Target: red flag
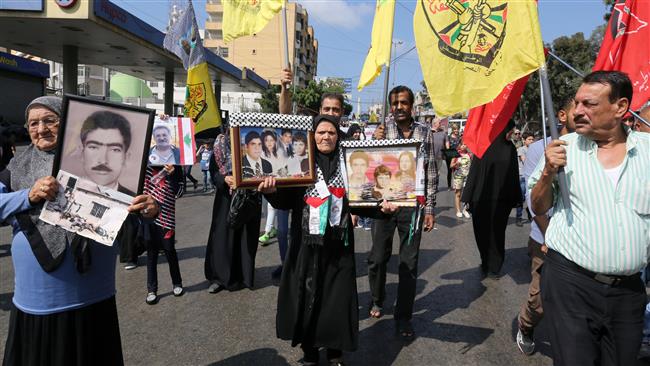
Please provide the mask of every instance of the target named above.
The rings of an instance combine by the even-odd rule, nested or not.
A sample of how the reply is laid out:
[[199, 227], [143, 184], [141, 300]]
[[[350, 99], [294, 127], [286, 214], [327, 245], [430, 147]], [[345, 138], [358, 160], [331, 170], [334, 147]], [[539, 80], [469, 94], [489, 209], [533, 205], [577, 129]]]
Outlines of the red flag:
[[494, 140], [502, 131], [508, 123], [520, 100], [530, 75], [527, 75], [522, 78], [508, 84], [497, 97], [491, 102], [471, 109], [469, 113], [465, 128], [463, 134], [463, 141], [474, 155], [481, 158], [485, 152]]
[[650, 97], [650, 0], [618, 0], [614, 6], [608, 26], [596, 61], [593, 70], [615, 70], [624, 72], [628, 74], [632, 82], [634, 95], [629, 109], [638, 110]]

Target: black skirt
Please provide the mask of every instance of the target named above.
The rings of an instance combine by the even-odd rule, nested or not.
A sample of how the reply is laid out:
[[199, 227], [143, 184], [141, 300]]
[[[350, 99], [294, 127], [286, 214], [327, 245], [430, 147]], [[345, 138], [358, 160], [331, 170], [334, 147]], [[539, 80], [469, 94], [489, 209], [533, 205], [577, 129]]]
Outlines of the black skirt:
[[115, 298], [114, 296], [106, 300], [78, 309], [47, 315], [33, 315], [22, 312], [14, 306], [11, 311], [8, 335], [5, 347], [3, 366], [19, 365], [24, 366], [49, 365], [53, 366], [98, 365], [124, 365], [123, 359]]
[[212, 283], [216, 283], [231, 291], [247, 288], [252, 289], [254, 285], [255, 262], [261, 218], [261, 212], [255, 212], [241, 228], [235, 229], [229, 227], [226, 219], [230, 210], [230, 205], [232, 197], [227, 186], [223, 183], [217, 186], [215, 196], [212, 215], [212, 219], [206, 251], [204, 270], [205, 278]]

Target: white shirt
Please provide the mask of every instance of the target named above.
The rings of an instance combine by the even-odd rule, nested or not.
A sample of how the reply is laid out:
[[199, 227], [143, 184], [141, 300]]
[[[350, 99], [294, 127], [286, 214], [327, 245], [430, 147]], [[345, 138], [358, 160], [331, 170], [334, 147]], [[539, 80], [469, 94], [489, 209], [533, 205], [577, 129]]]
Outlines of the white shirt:
[[[520, 173], [526, 180], [526, 187], [528, 187], [528, 180], [537, 165], [544, 155], [544, 150], [545, 148], [543, 139], [541, 139], [529, 145], [526, 152], [526, 158], [523, 164], [523, 169]], [[535, 241], [540, 244], [544, 243], [544, 236], [538, 226], [533, 219], [531, 223], [530, 237]], [[525, 196], [528, 209], [532, 216], [536, 216], [534, 212], [530, 208], [531, 206], [530, 189], [526, 189], [526, 194]], [[548, 213], [549, 214], [553, 213], [551, 208]], [[548, 142], [552, 141], [551, 140], [550, 136], [547, 141]]]

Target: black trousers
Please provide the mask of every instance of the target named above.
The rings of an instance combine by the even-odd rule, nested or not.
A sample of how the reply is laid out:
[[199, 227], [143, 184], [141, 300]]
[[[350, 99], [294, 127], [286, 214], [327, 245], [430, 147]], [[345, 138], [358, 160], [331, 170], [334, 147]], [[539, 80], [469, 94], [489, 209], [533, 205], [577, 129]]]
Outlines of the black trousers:
[[542, 271], [541, 285], [542, 303], [544, 304], [545, 316], [551, 329], [550, 338], [553, 354], [554, 365], [559, 366], [590, 365], [624, 366], [635, 365], [642, 338], [643, 320], [646, 297], [645, 289], [640, 277], [625, 281], [618, 285], [612, 286], [601, 283], [576, 269], [574, 264], [556, 252], [549, 250]]
[[450, 166], [452, 158], [448, 158], [445, 154], [445, 160], [447, 168], [447, 187], [450, 188], [451, 188], [452, 169]]
[[155, 224], [150, 225], [151, 233], [151, 241], [147, 248], [147, 284], [148, 292], [158, 292], [158, 283], [157, 268], [159, 251], [163, 250], [166, 256], [169, 267], [170, 274], [173, 286], [182, 286], [182, 281], [177, 253], [174, 246], [175, 236], [173, 235], [169, 238], [164, 238], [164, 230]]
[[392, 248], [394, 233], [397, 228], [400, 241], [399, 260], [399, 279], [396, 305], [394, 315], [395, 319], [410, 320], [412, 316], [414, 300], [416, 293], [417, 268], [419, 253], [423, 215], [420, 217], [419, 230], [413, 232], [413, 239], [409, 242], [409, 235], [414, 209], [410, 208], [401, 208], [397, 213], [387, 219], [374, 219], [372, 225], [372, 238], [373, 242], [368, 261], [368, 274], [373, 303], [383, 308], [386, 293], [385, 289], [387, 265], [392, 253]]
[[484, 202], [473, 202], [471, 205], [473, 229], [475, 238], [481, 259], [481, 267], [484, 272], [495, 273], [499, 273], [503, 265], [505, 254], [505, 233], [509, 214], [512, 209], [510, 205], [497, 201], [486, 201]]

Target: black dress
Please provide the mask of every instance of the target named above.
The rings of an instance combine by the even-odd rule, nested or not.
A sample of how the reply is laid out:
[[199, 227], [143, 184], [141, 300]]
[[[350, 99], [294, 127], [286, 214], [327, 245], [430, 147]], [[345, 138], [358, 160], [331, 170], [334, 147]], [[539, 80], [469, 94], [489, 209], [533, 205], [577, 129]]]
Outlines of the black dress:
[[232, 197], [229, 186], [225, 183], [225, 177], [219, 172], [213, 155], [209, 167], [211, 178], [215, 187], [215, 196], [212, 215], [212, 221], [206, 251], [204, 273], [207, 280], [220, 285], [229, 291], [245, 288], [253, 289], [254, 282], [255, 259], [257, 250], [261, 216], [261, 211], [254, 214], [242, 228], [235, 230], [228, 226], [226, 219], [230, 210], [230, 205]]
[[486, 151], [482, 158], [473, 157], [465, 188], [463, 189], [462, 201], [469, 203], [469, 209], [472, 214], [474, 233], [481, 259], [481, 268], [486, 273], [496, 274], [500, 271], [504, 261], [505, 251], [505, 233], [509, 215], [513, 207], [522, 201], [517, 160], [517, 152], [513, 144], [505, 138], [508, 131], [507, 127], [494, 141]]
[[358, 343], [358, 301], [357, 296], [353, 230], [348, 212], [348, 201], [344, 198], [342, 219], [347, 227], [347, 246], [344, 241], [332, 239], [332, 230], [328, 223], [324, 237], [324, 245], [320, 246], [303, 244], [302, 231], [305, 187], [279, 189], [276, 193], [265, 196], [275, 209], [292, 210], [289, 251], [284, 263], [278, 297], [276, 324], [277, 337], [292, 341], [292, 346], [300, 345], [312, 347], [325, 347], [329, 349], [348, 351], [356, 350]]

